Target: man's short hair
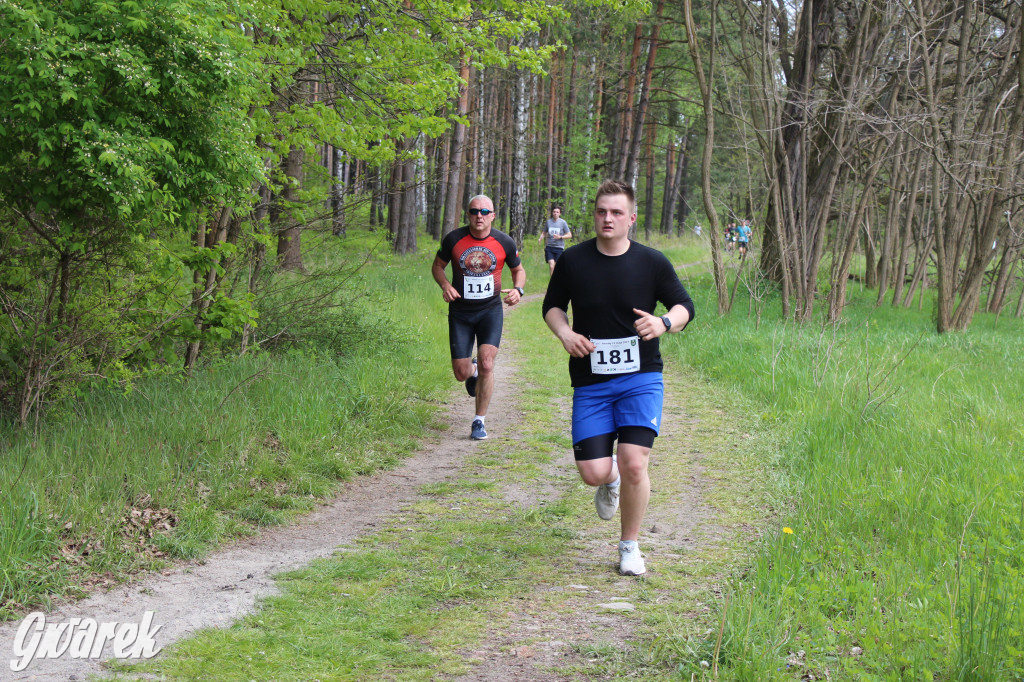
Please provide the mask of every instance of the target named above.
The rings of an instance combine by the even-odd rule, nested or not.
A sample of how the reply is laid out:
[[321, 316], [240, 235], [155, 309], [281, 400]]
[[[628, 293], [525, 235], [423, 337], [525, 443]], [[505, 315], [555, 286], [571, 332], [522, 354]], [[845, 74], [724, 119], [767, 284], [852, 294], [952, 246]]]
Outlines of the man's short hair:
[[477, 200], [481, 199], [485, 199], [490, 202], [493, 207], [493, 200], [488, 196], [483, 194], [479, 194], [474, 196], [469, 199], [466, 205], [467, 207]]
[[605, 195], [615, 195], [619, 194], [626, 195], [629, 201], [631, 211], [635, 212], [636, 205], [635, 202], [635, 194], [632, 186], [627, 183], [618, 180], [606, 179], [598, 188], [595, 198], [595, 207], [598, 200]]

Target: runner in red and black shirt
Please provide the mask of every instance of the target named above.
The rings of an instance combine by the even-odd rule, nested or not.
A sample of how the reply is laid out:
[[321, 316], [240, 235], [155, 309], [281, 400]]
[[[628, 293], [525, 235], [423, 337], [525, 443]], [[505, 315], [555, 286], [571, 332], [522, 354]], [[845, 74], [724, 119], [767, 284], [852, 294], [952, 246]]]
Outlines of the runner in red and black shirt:
[[[449, 334], [453, 373], [457, 380], [466, 382], [467, 392], [476, 398], [476, 411], [471, 430], [471, 438], [478, 440], [487, 438], [484, 422], [494, 385], [493, 370], [502, 332], [503, 316], [500, 294], [507, 293], [504, 302], [513, 307], [520, 301], [526, 276], [514, 241], [510, 236], [491, 227], [495, 215], [492, 200], [486, 196], [480, 195], [470, 199], [468, 211], [469, 225], [451, 232], [443, 239], [432, 266], [432, 275], [441, 288], [444, 300], [449, 303]], [[503, 291], [501, 287], [501, 273], [507, 264], [512, 276], [512, 287]], [[445, 268], [452, 263], [452, 280], [447, 279]], [[477, 361], [472, 360], [474, 340], [477, 347]]]

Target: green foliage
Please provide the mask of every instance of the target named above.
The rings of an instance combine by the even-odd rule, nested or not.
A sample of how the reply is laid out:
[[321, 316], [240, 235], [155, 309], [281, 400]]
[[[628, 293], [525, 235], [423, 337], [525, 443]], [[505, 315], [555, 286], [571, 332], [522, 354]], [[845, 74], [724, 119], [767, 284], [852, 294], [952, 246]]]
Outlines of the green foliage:
[[[289, 194], [273, 206], [288, 224], [307, 226], [329, 187], [316, 177], [320, 165], [307, 164], [313, 180], [304, 184], [284, 174], [281, 161], [292, 149], [305, 149], [309, 158], [326, 142], [376, 167], [395, 160], [397, 142], [420, 135], [440, 135], [452, 120], [446, 106], [460, 88], [459, 64], [468, 59], [480, 67], [500, 64], [540, 70], [555, 46], [528, 44], [540, 27], [569, 17], [565, 8], [542, 1], [409, 3], [293, 0], [277, 3], [182, 0], [70, 0], [60, 3], [19, 0], [0, 4], [0, 202], [0, 283], [6, 317], [0, 322], [0, 410], [20, 421], [89, 374], [126, 379], [156, 363], [175, 362], [186, 342], [216, 350], [259, 323], [272, 328], [281, 316], [260, 318], [260, 309], [299, 310], [304, 294], [286, 282], [249, 293], [244, 271], [263, 271], [273, 281], [275, 268], [264, 268], [267, 223], [248, 215], [258, 185]], [[235, 229], [227, 240], [213, 226], [223, 206], [232, 209]], [[293, 331], [311, 332], [314, 315], [290, 320]], [[205, 241], [194, 235], [209, 225]]]
[[[189, 291], [181, 285], [190, 268], [201, 272], [220, 264], [224, 251], [194, 251], [181, 237], [207, 220], [205, 203], [240, 200], [263, 174], [263, 163], [248, 116], [248, 104], [262, 91], [257, 65], [241, 27], [225, 20], [227, 4], [174, 0], [141, 3], [76, 0], [56, 4], [27, 0], [0, 4], [0, 149], [0, 290], [4, 303], [0, 332], [0, 409], [18, 420], [75, 387], [87, 375], [130, 377], [129, 363], [173, 358], [172, 345]], [[247, 318], [245, 296], [233, 302], [221, 295], [209, 312], [214, 334]]]
[[245, 54], [241, 31], [222, 22], [223, 4], [185, 0], [157, 0], [152, 2], [73, 0], [59, 4], [22, 0], [0, 6], [0, 107], [5, 113], [0, 136], [0, 180], [6, 202], [54, 229], [46, 237], [61, 251], [84, 251], [88, 245], [81, 224], [87, 220], [124, 220], [123, 231], [139, 228], [138, 214], [153, 211], [172, 221], [208, 197], [223, 197], [246, 187], [259, 175], [260, 157], [248, 143], [249, 124], [245, 109], [240, 107], [254, 87], [256, 64]]
[[[0, 619], [75, 591], [91, 575], [157, 566], [166, 558], [197, 558], [224, 539], [287, 520], [334, 491], [336, 482], [394, 464], [431, 423], [437, 392], [451, 385], [446, 346], [435, 341], [446, 329], [441, 300], [427, 270], [394, 270], [387, 260], [373, 263], [361, 285], [374, 292], [364, 301], [343, 301], [343, 306], [328, 305], [313, 321], [291, 317], [298, 338], [282, 345], [280, 354], [256, 352], [196, 369], [188, 382], [175, 372], [134, 376], [130, 392], [103, 380], [78, 386], [81, 396], [71, 396], [48, 414], [35, 433], [11, 427], [0, 428], [0, 488], [7, 492], [0, 504]], [[133, 511], [160, 515], [172, 526], [140, 539], [125, 518]], [[335, 302], [336, 281], [329, 277], [305, 281], [304, 295]], [[344, 247], [351, 251], [383, 245], [354, 231]], [[155, 355], [166, 349], [154, 343], [144, 351]], [[335, 254], [338, 261], [352, 258], [352, 253]], [[221, 315], [231, 309], [215, 305]], [[382, 334], [380, 320], [389, 321]]]

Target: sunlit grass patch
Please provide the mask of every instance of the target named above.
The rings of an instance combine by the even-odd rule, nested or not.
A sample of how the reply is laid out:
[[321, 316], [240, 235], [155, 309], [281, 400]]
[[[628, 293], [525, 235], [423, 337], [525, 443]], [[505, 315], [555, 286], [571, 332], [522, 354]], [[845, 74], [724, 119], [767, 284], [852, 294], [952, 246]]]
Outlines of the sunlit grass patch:
[[679, 347], [678, 353], [717, 381], [755, 398], [764, 419], [786, 436], [778, 466], [792, 484], [792, 506], [781, 510], [780, 527], [766, 539], [752, 571], [733, 584], [720, 663], [729, 676], [764, 679], [808, 675], [899, 677], [905, 679], [1006, 679], [1024, 673], [1024, 654], [1016, 644], [1024, 632], [1024, 613], [1020, 610], [1023, 464], [1020, 458], [1020, 419], [1005, 397], [1024, 392], [1024, 380], [1016, 366], [1023, 350], [1020, 320], [1004, 319], [995, 327], [990, 315], [979, 315], [977, 326], [963, 334], [935, 335], [927, 311], [874, 308], [872, 291], [856, 292], [840, 326], [758, 321], [738, 315], [698, 319], [693, 326], [705, 343]]
[[207, 631], [174, 647], [170, 658], [146, 664], [146, 668], [170, 679], [190, 679], [216, 668], [219, 679], [283, 678], [330, 679], [357, 677], [369, 679], [398, 675], [403, 679], [432, 679], [441, 674], [456, 674], [467, 670], [457, 651], [480, 640], [492, 605], [529, 590], [559, 565], [564, 542], [573, 535], [562, 523], [563, 509], [558, 505], [521, 512], [499, 501], [462, 506], [431, 499], [403, 512], [403, 518], [383, 533], [360, 541], [337, 555], [281, 577], [284, 595], [267, 600], [263, 608], [231, 629]]

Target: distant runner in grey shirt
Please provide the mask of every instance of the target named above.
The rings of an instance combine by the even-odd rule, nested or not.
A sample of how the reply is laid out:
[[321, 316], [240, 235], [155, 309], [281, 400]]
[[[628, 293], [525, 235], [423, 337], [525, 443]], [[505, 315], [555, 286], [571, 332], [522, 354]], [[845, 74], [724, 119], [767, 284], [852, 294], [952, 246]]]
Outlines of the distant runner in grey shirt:
[[555, 264], [565, 247], [564, 240], [570, 239], [572, 235], [567, 223], [560, 218], [561, 213], [560, 208], [556, 206], [551, 209], [551, 218], [547, 220], [545, 230], [539, 237], [539, 241], [545, 241], [545, 251], [544, 256], [549, 266], [549, 276], [554, 270]]

